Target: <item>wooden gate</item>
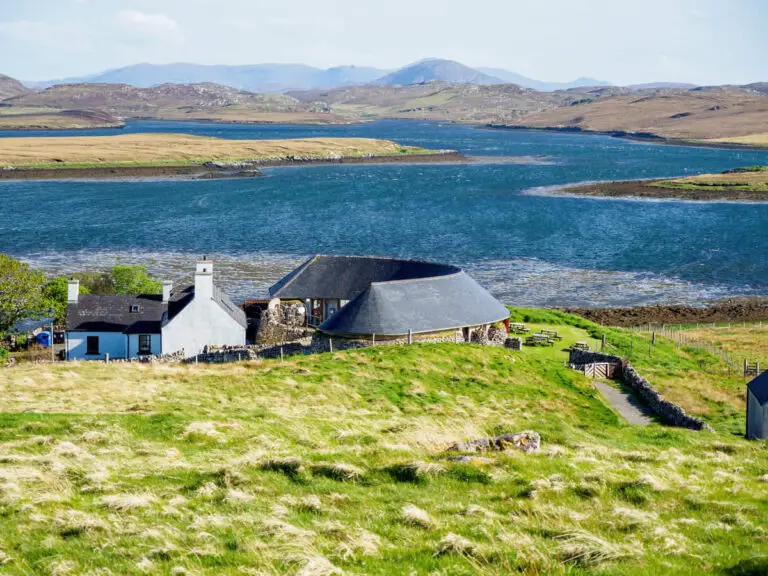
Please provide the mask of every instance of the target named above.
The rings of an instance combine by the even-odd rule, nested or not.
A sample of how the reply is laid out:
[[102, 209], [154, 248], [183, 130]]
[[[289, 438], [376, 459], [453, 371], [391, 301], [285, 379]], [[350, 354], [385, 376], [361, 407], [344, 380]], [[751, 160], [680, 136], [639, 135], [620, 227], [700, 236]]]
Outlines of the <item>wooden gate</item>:
[[590, 364], [584, 364], [584, 370], [585, 376], [596, 379], [603, 378], [614, 378], [616, 373], [617, 367], [617, 363], [594, 363]]

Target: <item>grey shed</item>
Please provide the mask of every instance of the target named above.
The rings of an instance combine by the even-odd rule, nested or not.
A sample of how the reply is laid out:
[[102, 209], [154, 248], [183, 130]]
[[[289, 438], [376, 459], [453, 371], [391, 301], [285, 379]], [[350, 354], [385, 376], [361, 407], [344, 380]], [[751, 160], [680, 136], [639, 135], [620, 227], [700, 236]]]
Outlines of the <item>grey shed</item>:
[[768, 439], [768, 372], [767, 370], [750, 382], [747, 386], [747, 428], [746, 435], [748, 439]]

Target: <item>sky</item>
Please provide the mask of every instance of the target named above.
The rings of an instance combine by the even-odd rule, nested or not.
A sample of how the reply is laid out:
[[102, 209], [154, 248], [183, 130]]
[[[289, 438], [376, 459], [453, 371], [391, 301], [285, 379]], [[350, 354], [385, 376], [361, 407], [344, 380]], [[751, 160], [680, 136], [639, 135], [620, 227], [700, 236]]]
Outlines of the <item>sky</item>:
[[768, 81], [768, 0], [289, 0], [0, 0], [0, 73], [27, 81], [50, 80], [85, 75], [140, 62], [158, 63], [189, 62], [208, 64], [302, 63], [324, 68], [344, 64], [394, 69], [423, 58], [437, 57], [457, 60], [467, 65], [503, 68], [544, 81], [567, 81], [584, 76], [619, 84], [665, 81], [717, 84]]

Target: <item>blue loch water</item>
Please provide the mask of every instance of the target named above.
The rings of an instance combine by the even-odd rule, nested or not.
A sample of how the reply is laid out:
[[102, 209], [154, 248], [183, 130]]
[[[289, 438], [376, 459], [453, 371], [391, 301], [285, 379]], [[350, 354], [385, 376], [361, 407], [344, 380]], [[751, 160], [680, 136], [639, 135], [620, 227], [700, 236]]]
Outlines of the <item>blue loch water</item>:
[[[432, 123], [389, 121], [353, 126], [259, 126], [150, 122], [130, 123], [125, 129], [93, 133], [178, 132], [228, 138], [277, 138], [331, 136], [375, 137], [438, 149], [457, 149], [475, 160], [468, 164], [339, 165], [270, 168], [265, 178], [225, 180], [83, 181], [0, 182], [0, 249], [55, 273], [109, 266], [115, 262], [144, 263], [158, 275], [181, 277], [202, 253], [217, 259], [222, 285], [236, 297], [245, 297], [268, 285], [309, 254], [317, 252], [422, 258], [460, 264], [504, 301], [529, 305], [627, 305], [658, 302], [695, 303], [722, 297], [768, 293], [768, 204], [579, 198], [547, 195], [548, 187], [584, 181], [647, 178], [719, 171], [738, 166], [768, 163], [768, 152], [656, 145], [598, 136], [533, 132], [498, 131]], [[25, 136], [68, 133], [21, 133]], [[21, 135], [0, 132], [0, 137]]]

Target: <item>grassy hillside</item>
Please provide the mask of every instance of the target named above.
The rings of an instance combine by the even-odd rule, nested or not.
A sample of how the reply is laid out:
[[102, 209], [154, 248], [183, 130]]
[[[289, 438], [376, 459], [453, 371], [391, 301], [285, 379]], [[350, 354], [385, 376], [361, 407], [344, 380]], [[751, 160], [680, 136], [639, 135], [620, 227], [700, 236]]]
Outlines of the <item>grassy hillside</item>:
[[320, 138], [285, 140], [230, 140], [179, 134], [131, 134], [114, 136], [82, 137], [8, 138], [0, 139], [0, 165], [64, 168], [71, 167], [116, 165], [198, 164], [213, 160], [283, 160], [292, 158], [311, 159], [420, 154], [428, 151], [420, 148], [402, 146], [390, 141], [360, 138]]
[[[768, 569], [768, 451], [765, 443], [749, 443], [719, 426], [728, 420], [715, 413], [717, 435], [661, 426], [629, 427], [606, 405], [588, 380], [563, 366], [564, 353], [550, 349], [509, 350], [445, 344], [386, 347], [286, 360], [213, 366], [60, 364], [20, 366], [0, 373], [0, 563], [7, 574], [437, 574], [758, 574]], [[528, 428], [542, 434], [541, 454], [505, 453], [463, 464], [445, 460], [443, 451], [451, 442]], [[576, 317], [540, 311], [514, 310], [514, 317], [558, 326], [568, 341], [592, 339], [601, 328]], [[698, 359], [687, 351], [679, 367], [671, 362], [677, 352], [661, 341], [655, 351], [660, 378], [684, 379]], [[609, 336], [620, 348], [630, 333], [610, 330]], [[645, 361], [635, 344], [637, 364]]]

